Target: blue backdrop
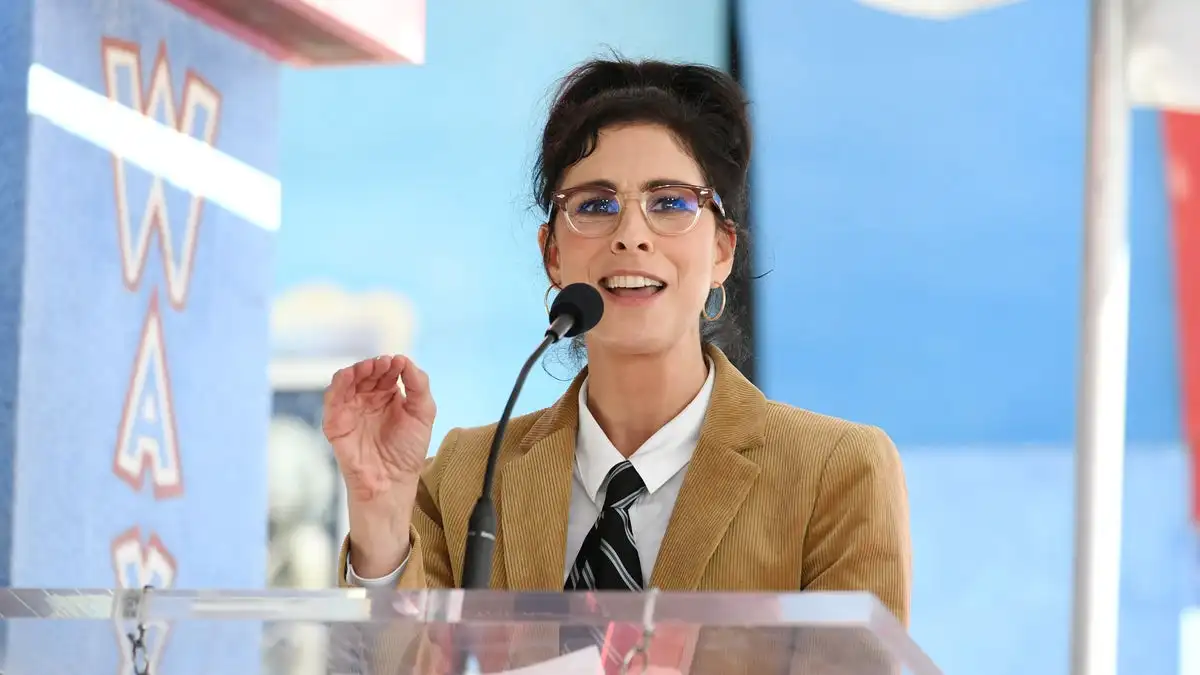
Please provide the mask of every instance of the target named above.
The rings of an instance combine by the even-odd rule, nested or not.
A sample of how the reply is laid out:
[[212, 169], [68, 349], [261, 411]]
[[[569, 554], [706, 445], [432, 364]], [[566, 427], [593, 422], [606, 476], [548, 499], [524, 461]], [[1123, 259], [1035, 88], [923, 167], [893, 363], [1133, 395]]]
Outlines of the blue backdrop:
[[[910, 485], [915, 553], [914, 634], [948, 673], [1066, 673], [1071, 580], [1073, 487], [1072, 458], [1081, 263], [1088, 4], [1082, 0], [1019, 3], [951, 22], [929, 22], [886, 14], [847, 0], [745, 0], [746, 67], [760, 142], [755, 177], [756, 265], [770, 274], [759, 284], [757, 332], [760, 384], [775, 399], [885, 427], [901, 446]], [[1133, 272], [1128, 431], [1131, 445], [1126, 482], [1121, 659], [1123, 673], [1176, 674], [1180, 609], [1197, 598], [1197, 545], [1186, 519], [1185, 459], [1180, 448], [1178, 381], [1162, 155], [1157, 116], [1143, 112], [1135, 118], [1132, 204]]]

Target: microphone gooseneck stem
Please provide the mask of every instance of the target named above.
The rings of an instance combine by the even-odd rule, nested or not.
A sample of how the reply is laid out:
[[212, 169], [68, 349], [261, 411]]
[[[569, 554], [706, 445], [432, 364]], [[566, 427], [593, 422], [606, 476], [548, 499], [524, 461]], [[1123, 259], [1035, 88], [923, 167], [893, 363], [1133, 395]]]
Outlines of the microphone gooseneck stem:
[[482, 491], [469, 519], [463, 571], [463, 589], [487, 589], [490, 584], [496, 533], [496, 519], [494, 505], [491, 497], [497, 460], [508, 422], [527, 377], [536, 362], [549, 347], [560, 339], [560, 334], [553, 330], [549, 330], [537, 348], [522, 367], [495, 430], [489, 452], [483, 480]]

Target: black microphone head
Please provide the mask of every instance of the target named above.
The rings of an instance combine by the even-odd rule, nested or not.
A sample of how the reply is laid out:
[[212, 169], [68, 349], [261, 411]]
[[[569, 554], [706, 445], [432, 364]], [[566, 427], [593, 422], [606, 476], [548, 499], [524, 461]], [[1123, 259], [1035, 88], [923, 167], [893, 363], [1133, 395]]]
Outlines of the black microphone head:
[[559, 316], [570, 315], [573, 319], [573, 324], [563, 336], [568, 338], [582, 334], [596, 326], [601, 320], [604, 309], [603, 299], [598, 290], [586, 283], [574, 283], [565, 287], [555, 298], [550, 308], [549, 319], [552, 324]]

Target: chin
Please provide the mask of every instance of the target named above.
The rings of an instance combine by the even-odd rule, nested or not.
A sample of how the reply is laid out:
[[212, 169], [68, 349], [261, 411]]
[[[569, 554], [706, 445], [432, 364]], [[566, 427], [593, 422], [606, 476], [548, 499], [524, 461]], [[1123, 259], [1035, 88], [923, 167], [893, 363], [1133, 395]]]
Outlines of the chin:
[[631, 329], [595, 331], [588, 334], [587, 343], [589, 350], [601, 350], [608, 354], [634, 357], [654, 355], [668, 351], [679, 342], [680, 336], [676, 335], [656, 334], [652, 331]]

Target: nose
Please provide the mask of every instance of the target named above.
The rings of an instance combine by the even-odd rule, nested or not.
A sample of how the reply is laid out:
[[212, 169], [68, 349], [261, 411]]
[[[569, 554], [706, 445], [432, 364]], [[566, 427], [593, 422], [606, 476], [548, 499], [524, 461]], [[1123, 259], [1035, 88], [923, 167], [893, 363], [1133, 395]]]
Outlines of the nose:
[[632, 250], [637, 250], [648, 253], [653, 253], [652, 233], [645, 216], [640, 208], [624, 209], [620, 215], [617, 228], [613, 234], [610, 246], [611, 252], [616, 253]]

